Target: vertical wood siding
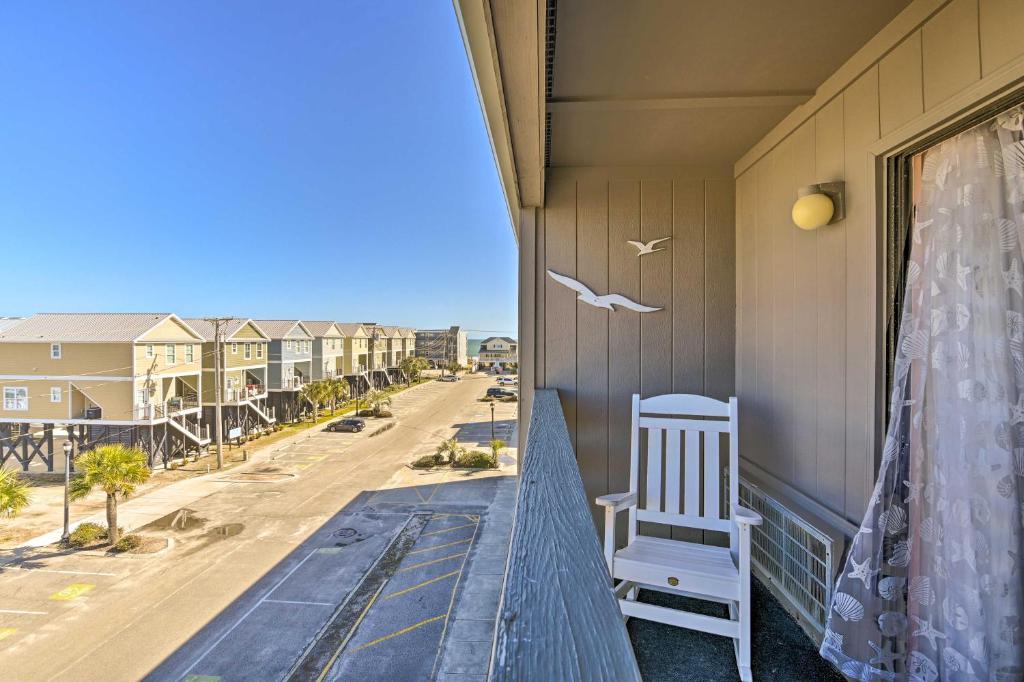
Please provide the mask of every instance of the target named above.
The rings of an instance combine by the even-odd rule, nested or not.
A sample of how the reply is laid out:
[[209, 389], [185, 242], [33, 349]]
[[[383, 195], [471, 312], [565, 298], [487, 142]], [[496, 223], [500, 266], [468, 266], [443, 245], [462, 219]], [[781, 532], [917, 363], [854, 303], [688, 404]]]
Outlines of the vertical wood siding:
[[[724, 400], [733, 394], [735, 351], [735, 267], [734, 183], [727, 168], [707, 173], [668, 169], [643, 170], [554, 168], [548, 172], [545, 208], [539, 211], [533, 240], [522, 256], [535, 264], [536, 286], [532, 353], [536, 386], [558, 389], [589, 502], [599, 495], [628, 489], [630, 408], [631, 394], [652, 395], [675, 392], [705, 393]], [[546, 277], [548, 269], [575, 278], [599, 294], [616, 293], [665, 310], [643, 315], [622, 309], [613, 313], [577, 302], [575, 293]], [[668, 236], [673, 239], [658, 245], [664, 250], [639, 258], [627, 240], [647, 241]], [[595, 521], [600, 529], [603, 519], [593, 506]]]
[[[862, 72], [804, 122], [797, 126], [736, 178], [737, 395], [740, 399], [743, 458], [824, 509], [852, 523], [860, 523], [874, 480], [878, 430], [879, 351], [876, 334], [882, 329], [877, 293], [882, 286], [879, 263], [883, 235], [881, 216], [872, 199], [877, 172], [868, 151], [881, 137], [897, 131], [977, 83], [983, 76], [1024, 58], [1024, 42], [1013, 39], [1012, 28], [1024, 20], [1024, 3], [1010, 0], [950, 0], [921, 25], [908, 29], [874, 65]], [[835, 180], [846, 181], [847, 218], [840, 223], [810, 232], [799, 231], [791, 222], [790, 210], [799, 186]]]

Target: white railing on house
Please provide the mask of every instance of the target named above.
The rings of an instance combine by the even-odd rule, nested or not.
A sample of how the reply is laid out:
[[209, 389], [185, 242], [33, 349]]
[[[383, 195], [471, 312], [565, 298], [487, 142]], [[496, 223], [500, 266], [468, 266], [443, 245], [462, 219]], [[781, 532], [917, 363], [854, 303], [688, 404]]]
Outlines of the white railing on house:
[[640, 681], [639, 670], [615, 595], [578, 469], [557, 392], [552, 389], [536, 390], [523, 463], [504, 591], [496, 631], [490, 675], [491, 680], [591, 680]]

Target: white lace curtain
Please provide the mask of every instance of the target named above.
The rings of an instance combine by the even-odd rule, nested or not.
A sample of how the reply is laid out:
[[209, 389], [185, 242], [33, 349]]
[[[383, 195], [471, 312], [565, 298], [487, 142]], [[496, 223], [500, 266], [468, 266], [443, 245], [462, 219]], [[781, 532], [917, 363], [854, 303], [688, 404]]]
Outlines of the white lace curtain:
[[1024, 568], [1020, 566], [1024, 493], [1024, 316], [1024, 108], [1015, 108], [924, 153], [921, 195], [914, 223], [904, 311], [900, 328], [889, 426], [877, 483], [836, 588], [821, 653], [850, 678], [862, 680], [994, 680], [1012, 682], [1024, 680], [1021, 621], [1024, 605]]

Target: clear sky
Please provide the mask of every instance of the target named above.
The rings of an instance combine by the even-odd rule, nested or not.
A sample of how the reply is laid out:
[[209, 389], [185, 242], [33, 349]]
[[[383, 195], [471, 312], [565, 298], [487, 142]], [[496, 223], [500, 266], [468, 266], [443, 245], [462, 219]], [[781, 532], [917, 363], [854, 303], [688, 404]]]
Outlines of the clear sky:
[[0, 316], [47, 311], [172, 311], [186, 316], [219, 315], [370, 321], [426, 327], [460, 324], [483, 334], [515, 332], [516, 248], [452, 4], [449, 0], [200, 1], [62, 2], [7, 0], [0, 4], [0, 248], [3, 256]]

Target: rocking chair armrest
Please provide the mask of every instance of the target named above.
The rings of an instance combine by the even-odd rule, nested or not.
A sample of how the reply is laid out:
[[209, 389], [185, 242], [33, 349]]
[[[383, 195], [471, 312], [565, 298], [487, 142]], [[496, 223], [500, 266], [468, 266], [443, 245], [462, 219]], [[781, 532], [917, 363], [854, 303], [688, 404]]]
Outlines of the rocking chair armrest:
[[733, 522], [739, 525], [754, 526], [763, 524], [763, 518], [760, 514], [737, 504], [733, 504], [731, 508]]
[[595, 502], [600, 506], [611, 507], [615, 513], [636, 505], [637, 501], [637, 494], [632, 492], [625, 492], [623, 493], [616, 493], [604, 495], [596, 498]]

